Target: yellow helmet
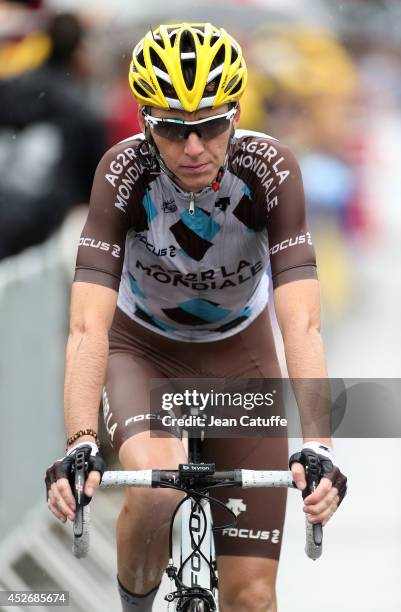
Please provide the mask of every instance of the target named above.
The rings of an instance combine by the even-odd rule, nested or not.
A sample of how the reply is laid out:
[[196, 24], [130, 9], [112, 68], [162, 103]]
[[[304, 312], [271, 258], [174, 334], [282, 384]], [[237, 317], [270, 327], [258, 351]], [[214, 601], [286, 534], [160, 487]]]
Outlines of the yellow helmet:
[[239, 100], [245, 88], [247, 80], [247, 70], [240, 45], [223, 29], [219, 29], [208, 23], [183, 23], [172, 25], [162, 25], [154, 31], [149, 31], [134, 49], [129, 75], [130, 85], [136, 99], [141, 105], [167, 109], [178, 109], [191, 112], [201, 108], [214, 107]]

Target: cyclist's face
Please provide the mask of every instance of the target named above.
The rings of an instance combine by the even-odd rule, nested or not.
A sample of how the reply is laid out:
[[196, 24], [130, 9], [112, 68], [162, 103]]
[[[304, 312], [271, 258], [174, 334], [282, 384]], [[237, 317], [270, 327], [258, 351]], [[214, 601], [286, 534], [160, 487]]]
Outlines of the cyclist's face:
[[[210, 139], [201, 138], [196, 132], [190, 132], [186, 139], [179, 141], [175, 141], [169, 138], [162, 137], [151, 130], [153, 138], [167, 167], [174, 173], [180, 186], [185, 190], [196, 192], [209, 185], [215, 178], [221, 165], [223, 164], [226, 153], [232, 127], [237, 125], [240, 113], [239, 108], [233, 120], [227, 122], [227, 130]], [[185, 111], [175, 111], [152, 108], [151, 115], [158, 118], [181, 119], [187, 121], [195, 121], [227, 112], [229, 108], [228, 104], [215, 108], [209, 108], [190, 113]], [[143, 117], [139, 114], [142, 129], [144, 129]]]

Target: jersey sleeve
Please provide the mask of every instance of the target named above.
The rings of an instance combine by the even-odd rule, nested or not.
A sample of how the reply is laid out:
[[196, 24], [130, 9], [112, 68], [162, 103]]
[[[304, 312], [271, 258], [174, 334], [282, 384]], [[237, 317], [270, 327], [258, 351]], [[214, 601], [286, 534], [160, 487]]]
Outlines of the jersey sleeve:
[[266, 222], [269, 244], [269, 253], [272, 273], [273, 289], [286, 283], [303, 279], [317, 279], [317, 273], [315, 252], [307, 222], [303, 184], [299, 165], [295, 157], [288, 148], [281, 143], [270, 144], [272, 156], [270, 161], [273, 180], [262, 186], [263, 195], [261, 199], [265, 208]]
[[124, 258], [126, 234], [130, 228], [134, 226], [133, 211], [140, 188], [140, 180], [134, 181], [135, 174], [140, 177], [139, 165], [135, 158], [133, 145], [121, 143], [108, 151], [101, 160], [96, 170], [91, 193], [88, 216], [80, 238], [76, 262], [75, 281], [87, 282], [102, 285], [118, 291], [120, 282]]

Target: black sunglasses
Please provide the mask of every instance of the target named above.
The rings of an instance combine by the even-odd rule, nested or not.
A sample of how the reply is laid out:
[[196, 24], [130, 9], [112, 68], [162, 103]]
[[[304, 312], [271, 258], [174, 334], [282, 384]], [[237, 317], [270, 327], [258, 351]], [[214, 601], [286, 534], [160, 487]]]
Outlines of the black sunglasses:
[[209, 117], [195, 121], [187, 121], [179, 119], [158, 118], [148, 114], [144, 109], [142, 114], [146, 123], [158, 136], [177, 142], [187, 139], [190, 133], [194, 132], [201, 138], [205, 140], [210, 140], [218, 136], [227, 130], [231, 125], [231, 121], [237, 110], [236, 106], [225, 113]]

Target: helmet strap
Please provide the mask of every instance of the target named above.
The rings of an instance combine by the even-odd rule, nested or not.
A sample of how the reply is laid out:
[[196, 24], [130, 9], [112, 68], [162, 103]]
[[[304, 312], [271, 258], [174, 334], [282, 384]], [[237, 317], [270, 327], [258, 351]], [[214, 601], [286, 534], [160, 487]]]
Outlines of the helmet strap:
[[174, 180], [178, 177], [169, 169], [165, 163], [155, 142], [151, 134], [150, 128], [146, 126], [145, 129], [145, 138], [148, 144], [149, 150], [154, 160], [154, 164], [157, 168], [159, 170], [165, 173], [170, 179]]

